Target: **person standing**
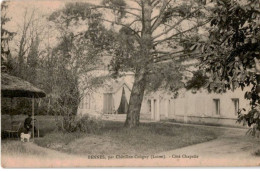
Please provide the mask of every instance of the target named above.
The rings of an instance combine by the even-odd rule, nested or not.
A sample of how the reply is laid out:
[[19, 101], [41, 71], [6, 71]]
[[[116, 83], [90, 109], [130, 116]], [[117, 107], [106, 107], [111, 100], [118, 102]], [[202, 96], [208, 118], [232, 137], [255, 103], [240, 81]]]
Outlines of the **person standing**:
[[[32, 117], [31, 116], [33, 115], [29, 114], [27, 118], [25, 119], [24, 123], [24, 127], [26, 131], [26, 133], [29, 133], [32, 129]], [[36, 133], [36, 128], [34, 125], [34, 133]], [[35, 121], [37, 120], [35, 119], [34, 119]]]

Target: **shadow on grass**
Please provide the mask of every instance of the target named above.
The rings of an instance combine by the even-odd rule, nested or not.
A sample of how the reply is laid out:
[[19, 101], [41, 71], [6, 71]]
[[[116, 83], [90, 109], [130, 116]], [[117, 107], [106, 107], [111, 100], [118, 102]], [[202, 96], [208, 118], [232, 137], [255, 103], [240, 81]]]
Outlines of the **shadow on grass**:
[[53, 132], [42, 138], [36, 139], [35, 143], [40, 146], [50, 148], [56, 150], [74, 154], [89, 155], [89, 154], [122, 155], [126, 154], [129, 155], [148, 155], [178, 148], [190, 145], [205, 142], [217, 138], [217, 134], [211, 129], [206, 129], [190, 126], [175, 125], [158, 123], [148, 123], [140, 124], [140, 126], [132, 129], [124, 128], [124, 122], [104, 121], [104, 126], [100, 130], [99, 134], [90, 134], [78, 132], [71, 133]]

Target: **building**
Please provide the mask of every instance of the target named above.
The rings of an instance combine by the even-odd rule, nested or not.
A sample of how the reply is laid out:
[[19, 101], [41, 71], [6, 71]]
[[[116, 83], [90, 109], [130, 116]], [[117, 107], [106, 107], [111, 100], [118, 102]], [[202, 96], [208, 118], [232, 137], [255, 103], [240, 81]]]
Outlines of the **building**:
[[[178, 91], [177, 97], [174, 93], [161, 90], [151, 93], [145, 93], [141, 109], [141, 117], [145, 116], [150, 119], [156, 121], [167, 119], [180, 122], [206, 124], [233, 126], [242, 126], [236, 123], [238, 109], [242, 108], [249, 109], [249, 101], [245, 100], [244, 97], [245, 90], [237, 89], [234, 91], [228, 91], [222, 94], [210, 93], [207, 90], [203, 89], [196, 91], [192, 90], [188, 91], [185, 88]], [[101, 87], [96, 88], [89, 92], [89, 90], [83, 97], [78, 112], [81, 115], [93, 113], [101, 115], [102, 114], [126, 114], [134, 78], [133, 74], [127, 72], [123, 77], [116, 79], [110, 79], [104, 83]]]
[[198, 91], [188, 91], [184, 89], [179, 91], [179, 95], [175, 98], [170, 96], [166, 94], [155, 93], [144, 99], [151, 105], [151, 119], [157, 120], [166, 119], [171, 119], [175, 121], [189, 123], [210, 124], [215, 125], [238, 126], [242, 125], [236, 123], [237, 117], [237, 113], [240, 108], [244, 108], [248, 110], [250, 108], [249, 101], [244, 99], [244, 95], [245, 91], [238, 89], [234, 91], [228, 91], [222, 94], [210, 93], [206, 90], [202, 89]]

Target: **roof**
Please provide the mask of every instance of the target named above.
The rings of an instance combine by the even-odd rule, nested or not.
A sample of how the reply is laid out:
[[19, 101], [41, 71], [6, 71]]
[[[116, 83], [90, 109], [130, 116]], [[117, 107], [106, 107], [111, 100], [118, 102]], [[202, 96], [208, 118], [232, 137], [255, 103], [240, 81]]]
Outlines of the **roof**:
[[129, 87], [129, 85], [124, 81], [119, 82], [113, 81], [115, 82], [111, 82], [105, 89], [105, 92], [108, 93], [116, 93], [121, 87], [125, 86], [127, 86], [125, 87], [131, 91], [131, 87]]
[[46, 96], [45, 92], [38, 88], [37, 88], [30, 83], [20, 78], [4, 73], [2, 73], [1, 76], [1, 96], [6, 97], [11, 97], [9, 98], [16, 97], [26, 97], [37, 98], [44, 97]]

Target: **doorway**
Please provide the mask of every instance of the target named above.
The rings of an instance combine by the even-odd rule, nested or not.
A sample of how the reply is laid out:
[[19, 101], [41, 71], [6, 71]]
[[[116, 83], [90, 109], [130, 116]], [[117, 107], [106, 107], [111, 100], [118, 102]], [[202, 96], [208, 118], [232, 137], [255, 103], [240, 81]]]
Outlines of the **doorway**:
[[126, 114], [128, 109], [128, 104], [125, 93], [124, 87], [123, 86], [122, 93], [120, 104], [118, 110], [117, 109], [118, 114]]

